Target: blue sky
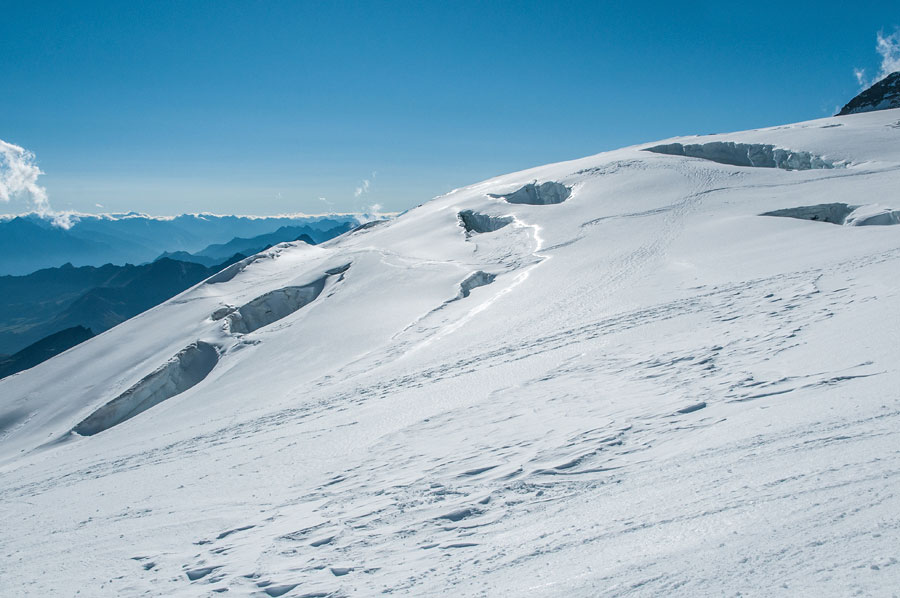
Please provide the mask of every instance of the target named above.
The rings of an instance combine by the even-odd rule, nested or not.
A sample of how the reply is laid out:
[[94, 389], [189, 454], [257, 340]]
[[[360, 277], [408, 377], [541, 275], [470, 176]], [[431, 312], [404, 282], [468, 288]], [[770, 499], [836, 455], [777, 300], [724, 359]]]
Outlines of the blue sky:
[[[896, 1], [849, 4], [845, 2], [444, 2], [17, 2], [0, 0], [0, 138], [35, 153], [52, 205], [56, 210], [249, 213], [352, 211], [377, 203], [387, 210], [401, 210], [457, 187], [502, 173], [674, 135], [746, 129], [827, 116], [859, 91], [853, 68], [877, 72], [876, 31], [892, 32], [900, 20]], [[24, 208], [13, 201], [0, 211]]]

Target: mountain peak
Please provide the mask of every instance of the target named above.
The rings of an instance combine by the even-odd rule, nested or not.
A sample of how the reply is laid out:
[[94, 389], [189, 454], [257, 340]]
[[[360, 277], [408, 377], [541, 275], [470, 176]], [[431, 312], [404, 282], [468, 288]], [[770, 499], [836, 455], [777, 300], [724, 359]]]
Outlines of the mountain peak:
[[856, 96], [839, 111], [837, 116], [882, 110], [900, 107], [900, 70], [887, 76]]

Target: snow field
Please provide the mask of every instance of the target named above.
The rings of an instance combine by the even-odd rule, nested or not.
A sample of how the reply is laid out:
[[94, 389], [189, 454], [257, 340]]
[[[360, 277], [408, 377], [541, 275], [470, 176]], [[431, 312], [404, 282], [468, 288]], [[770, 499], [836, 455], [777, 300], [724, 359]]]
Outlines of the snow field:
[[[390, 222], [359, 229], [320, 246], [280, 245], [29, 371], [0, 382], [0, 497], [9, 523], [0, 538], [0, 579], [17, 594], [168, 595], [328, 596], [389, 594], [419, 596], [889, 595], [900, 583], [897, 551], [900, 411], [898, 359], [900, 229], [892, 226], [822, 226], [892, 220], [900, 182], [897, 110], [710, 137], [669, 140], [652, 145], [789, 148], [844, 168], [762, 168], [632, 148], [507, 175], [438, 197]], [[72, 427], [112, 405], [159, 368], [197, 373], [171, 357], [194, 343], [217, 347], [218, 361], [205, 378], [89, 437], [72, 436]]]

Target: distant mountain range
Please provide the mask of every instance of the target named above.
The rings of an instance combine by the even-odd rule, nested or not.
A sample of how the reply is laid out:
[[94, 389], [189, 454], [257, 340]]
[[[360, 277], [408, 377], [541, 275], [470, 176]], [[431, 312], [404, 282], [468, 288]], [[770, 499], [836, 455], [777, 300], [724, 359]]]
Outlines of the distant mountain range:
[[245, 256], [238, 254], [232, 258], [212, 267], [164, 258], [148, 264], [118, 266], [110, 264], [100, 267], [86, 266], [78, 267], [68, 264], [58, 268], [43, 269], [23, 277], [0, 276], [0, 354], [12, 354], [41, 339], [69, 328], [81, 326], [97, 334], [169, 298]]
[[[0, 217], [0, 274], [22, 275], [67, 263], [77, 266], [98, 266], [109, 263], [118, 265], [147, 263], [168, 252], [216, 252], [218, 261], [247, 248], [241, 243], [260, 236], [272, 234], [284, 227], [299, 229], [298, 234], [306, 234], [317, 242], [335, 236], [336, 231], [343, 232], [358, 225], [361, 221], [354, 215], [261, 217], [223, 216], [204, 214], [183, 215], [171, 218], [160, 218], [134, 213], [111, 215], [76, 215], [71, 217], [72, 225], [68, 228], [56, 226], [49, 220], [35, 214]], [[231, 252], [230, 243], [239, 248]], [[223, 246], [217, 250], [211, 247], [218, 244]], [[205, 253], [204, 257], [213, 257], [213, 253]]]
[[0, 379], [12, 374], [32, 367], [94, 336], [91, 330], [82, 326], [76, 326], [58, 332], [36, 342], [11, 356], [0, 356]]
[[[209, 245], [196, 253], [180, 252], [165, 253], [152, 262], [140, 265], [74, 266], [71, 262], [59, 267], [42, 269], [24, 276], [0, 276], [0, 378], [33, 366], [162, 302], [217, 272], [227, 265], [282, 242], [297, 241], [313, 244], [330, 239], [354, 228], [355, 220], [323, 219], [297, 226], [283, 226], [274, 231], [248, 238], [237, 237], [226, 243]], [[22, 223], [42, 226], [28, 217], [10, 220], [12, 230], [20, 230]], [[50, 227], [50, 234], [63, 230]]]
[[273, 232], [249, 238], [236, 237], [227, 243], [210, 245], [198, 252], [192, 253], [182, 251], [176, 252], [167, 252], [160, 256], [183, 261], [187, 261], [211, 266], [219, 263], [237, 253], [248, 255], [256, 254], [266, 248], [283, 242], [294, 241], [303, 241], [309, 244], [316, 244], [335, 237], [354, 228], [354, 224], [347, 222], [326, 230], [307, 225], [295, 226], [284, 226]]

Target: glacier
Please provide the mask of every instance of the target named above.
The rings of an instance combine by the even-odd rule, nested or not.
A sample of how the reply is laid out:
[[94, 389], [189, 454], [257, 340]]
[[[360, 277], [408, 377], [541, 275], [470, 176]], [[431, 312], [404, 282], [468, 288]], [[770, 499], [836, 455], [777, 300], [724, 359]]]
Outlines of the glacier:
[[900, 110], [893, 109], [733, 133], [669, 139], [504, 175], [437, 197], [387, 222], [360, 228], [317, 246], [285, 242], [245, 260], [170, 300], [25, 372], [0, 380], [0, 587], [9, 595], [236, 596], [508, 596], [891, 595], [900, 585], [900, 358], [900, 226]]

